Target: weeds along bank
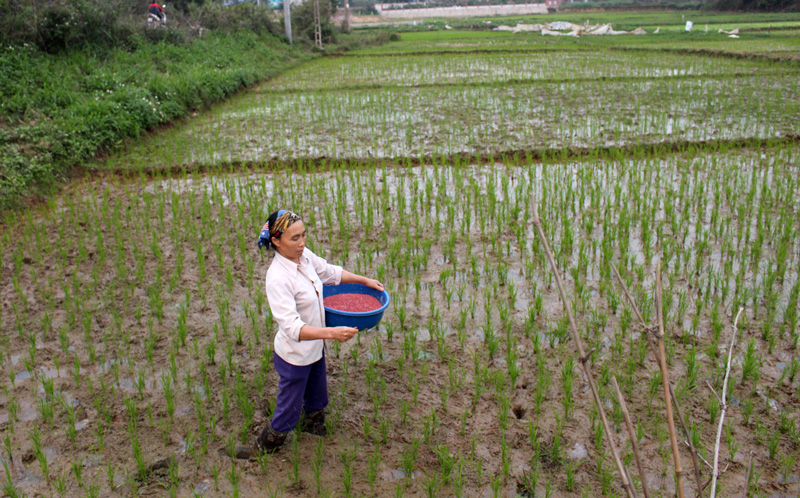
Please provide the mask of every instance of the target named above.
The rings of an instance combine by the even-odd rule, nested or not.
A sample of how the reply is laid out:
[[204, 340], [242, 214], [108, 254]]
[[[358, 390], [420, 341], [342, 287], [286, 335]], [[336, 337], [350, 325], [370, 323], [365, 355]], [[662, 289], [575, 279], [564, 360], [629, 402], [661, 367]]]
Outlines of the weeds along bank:
[[28, 45], [4, 46], [0, 55], [0, 160], [0, 208], [12, 207], [22, 196], [45, 191], [66, 174], [70, 168], [147, 131], [222, 99], [243, 88], [281, 72], [295, 64], [313, 57], [309, 52], [291, 47], [267, 32], [259, 35], [246, 31], [233, 33], [210, 32], [194, 41], [182, 43], [171, 41], [151, 42], [142, 37], [134, 37], [127, 46], [106, 49], [90, 47], [50, 54]]

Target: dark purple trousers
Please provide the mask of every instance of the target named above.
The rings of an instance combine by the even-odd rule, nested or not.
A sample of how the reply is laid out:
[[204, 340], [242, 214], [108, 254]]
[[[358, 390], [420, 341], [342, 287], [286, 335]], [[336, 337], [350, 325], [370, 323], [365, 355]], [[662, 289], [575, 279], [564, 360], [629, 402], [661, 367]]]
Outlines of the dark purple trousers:
[[324, 409], [328, 404], [328, 397], [326, 371], [326, 364], [324, 354], [320, 360], [307, 366], [296, 366], [288, 363], [274, 353], [274, 365], [279, 377], [278, 391], [275, 410], [271, 423], [273, 429], [278, 432], [288, 432], [295, 428], [298, 423], [303, 412], [308, 413]]

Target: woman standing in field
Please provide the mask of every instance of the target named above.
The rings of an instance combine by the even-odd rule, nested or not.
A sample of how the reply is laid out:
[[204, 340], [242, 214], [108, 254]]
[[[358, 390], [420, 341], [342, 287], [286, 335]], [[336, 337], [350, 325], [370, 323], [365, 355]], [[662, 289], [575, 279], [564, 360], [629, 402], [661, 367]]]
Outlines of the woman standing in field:
[[322, 436], [326, 433], [324, 411], [328, 402], [324, 339], [332, 339], [344, 342], [353, 337], [358, 329], [349, 327], [326, 327], [323, 302], [323, 284], [358, 283], [383, 291], [383, 286], [379, 281], [350, 273], [335, 265], [331, 265], [306, 248], [306, 227], [298, 215], [287, 210], [279, 210], [270, 215], [260, 234], [259, 247], [274, 248], [276, 253], [266, 275], [266, 292], [272, 314], [279, 327], [274, 342], [274, 365], [279, 377], [277, 401], [274, 413], [256, 442], [257, 449], [271, 453], [280, 448], [289, 432], [296, 427], [302, 415], [306, 419], [302, 431]]

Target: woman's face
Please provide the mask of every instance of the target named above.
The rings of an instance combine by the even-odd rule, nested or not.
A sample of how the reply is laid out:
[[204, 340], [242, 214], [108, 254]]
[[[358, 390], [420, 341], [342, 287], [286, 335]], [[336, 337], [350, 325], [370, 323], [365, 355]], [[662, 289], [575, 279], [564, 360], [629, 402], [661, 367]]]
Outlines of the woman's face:
[[288, 259], [297, 262], [304, 251], [306, 239], [306, 229], [302, 221], [296, 221], [284, 231], [280, 238], [272, 238], [272, 241], [279, 253]]

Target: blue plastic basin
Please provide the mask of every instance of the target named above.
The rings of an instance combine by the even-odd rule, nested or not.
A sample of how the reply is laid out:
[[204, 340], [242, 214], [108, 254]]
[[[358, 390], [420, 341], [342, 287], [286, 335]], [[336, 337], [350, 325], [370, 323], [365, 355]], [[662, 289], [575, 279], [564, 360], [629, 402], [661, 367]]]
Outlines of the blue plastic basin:
[[361, 284], [353, 283], [328, 286], [324, 286], [323, 291], [323, 298], [336, 295], [349, 293], [370, 295], [378, 299], [382, 306], [375, 310], [367, 312], [350, 312], [333, 309], [326, 306], [325, 311], [326, 327], [346, 326], [358, 328], [360, 330], [369, 329], [378, 325], [390, 303], [390, 295], [385, 291], [379, 291]]

